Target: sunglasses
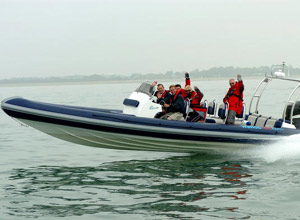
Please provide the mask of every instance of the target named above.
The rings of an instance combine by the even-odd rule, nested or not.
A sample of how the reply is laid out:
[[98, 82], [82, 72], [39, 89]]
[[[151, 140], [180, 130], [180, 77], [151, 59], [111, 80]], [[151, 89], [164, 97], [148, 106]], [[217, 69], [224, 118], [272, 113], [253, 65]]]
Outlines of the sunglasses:
[[236, 83], [230, 83], [230, 85], [234, 85]]

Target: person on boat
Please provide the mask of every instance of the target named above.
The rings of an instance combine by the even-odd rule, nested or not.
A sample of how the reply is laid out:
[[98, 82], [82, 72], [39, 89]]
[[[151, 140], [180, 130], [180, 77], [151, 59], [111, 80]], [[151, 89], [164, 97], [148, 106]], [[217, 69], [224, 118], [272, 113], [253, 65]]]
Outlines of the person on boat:
[[166, 98], [164, 99], [165, 103], [163, 105], [163, 109], [161, 113], [162, 116], [160, 116], [161, 119], [174, 120], [184, 120], [183, 113], [184, 115], [184, 100], [181, 94], [180, 95], [180, 90], [176, 90], [176, 89], [175, 85], [170, 85], [169, 89], [171, 94], [171, 96], [170, 98]]
[[[157, 85], [157, 93], [156, 91], [154, 95], [157, 97], [157, 103], [159, 103], [165, 98], [169, 98], [171, 96], [170, 91], [164, 89], [164, 86], [161, 84], [157, 84], [157, 80], [152, 83], [152, 87], [156, 86]], [[176, 84], [175, 87], [177, 91], [180, 90], [180, 92], [183, 98], [186, 99], [184, 98], [188, 95], [187, 94], [184, 89], [183, 90], [180, 84]], [[190, 85], [191, 85], [191, 82], [189, 77], [189, 73], [187, 71], [185, 74], [185, 86]]]
[[185, 90], [186, 96], [185, 95], [185, 100], [188, 100], [190, 104], [190, 107], [193, 111], [189, 113], [187, 120], [188, 121], [195, 122], [200, 120], [204, 120], [206, 116], [207, 108], [203, 107], [200, 103], [204, 95], [203, 94], [196, 85], [195, 87], [194, 85], [194, 91], [193, 88], [189, 85], [187, 85], [184, 90]]
[[234, 124], [236, 116], [241, 114], [243, 106], [243, 99], [244, 85], [240, 74], [238, 74], [237, 77], [237, 81], [233, 80], [235, 79], [230, 79], [229, 82], [230, 87], [223, 100], [224, 103], [229, 103], [228, 114], [225, 124]]
[[155, 102], [159, 103], [166, 98], [170, 98], [171, 96], [170, 92], [168, 91], [170, 90], [165, 90], [164, 85], [162, 84], [157, 84], [157, 90], [154, 95], [155, 96], [157, 97], [157, 101]]
[[[176, 84], [175, 86], [177, 91], [181, 90], [180, 91], [180, 92], [183, 98], [185, 99], [187, 95], [186, 91], [182, 88], [180, 84]], [[192, 85], [191, 84], [191, 81], [189, 75], [189, 74], [187, 71], [185, 74], [185, 87], [188, 86]]]
[[177, 90], [181, 90], [182, 88], [180, 84], [175, 84], [176, 91]]

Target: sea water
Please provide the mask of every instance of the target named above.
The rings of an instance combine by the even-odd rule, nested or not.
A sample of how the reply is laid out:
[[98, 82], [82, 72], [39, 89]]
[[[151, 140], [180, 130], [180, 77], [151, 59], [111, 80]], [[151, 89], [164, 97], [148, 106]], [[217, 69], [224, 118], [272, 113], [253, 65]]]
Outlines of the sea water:
[[[156, 152], [124, 151], [95, 148], [73, 144], [51, 137], [32, 128], [21, 125], [1, 111], [0, 120], [0, 219], [140, 219], [279, 219], [300, 219], [299, 201], [300, 196], [300, 136], [296, 135], [268, 145], [259, 145], [251, 149], [219, 152], [208, 151], [196, 154]], [[71, 105], [118, 109], [122, 109], [122, 102], [140, 83], [123, 83], [71, 85], [51, 85], [0, 87], [0, 99], [15, 96], [46, 102]], [[280, 117], [286, 100], [293, 84], [283, 86], [281, 82], [274, 82], [273, 86], [268, 86], [265, 96], [261, 101], [260, 114], [276, 117]], [[200, 88], [209, 102], [215, 99], [220, 103], [228, 88], [228, 80], [202, 80], [191, 82]], [[245, 100], [248, 105], [259, 80], [255, 79], [245, 79]], [[165, 82], [165, 86], [178, 82]]]

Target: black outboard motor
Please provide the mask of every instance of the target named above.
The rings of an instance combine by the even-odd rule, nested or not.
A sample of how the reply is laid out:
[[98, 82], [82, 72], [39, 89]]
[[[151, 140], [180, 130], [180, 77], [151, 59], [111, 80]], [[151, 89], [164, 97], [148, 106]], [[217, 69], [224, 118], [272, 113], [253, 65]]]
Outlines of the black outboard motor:
[[[293, 114], [293, 116], [299, 116], [299, 118], [293, 118], [293, 125], [298, 129], [300, 129], [300, 101], [297, 101], [295, 104]], [[286, 111], [286, 115], [285, 120], [286, 120], [290, 121], [291, 119], [291, 114], [292, 104], [289, 104], [287, 107]]]

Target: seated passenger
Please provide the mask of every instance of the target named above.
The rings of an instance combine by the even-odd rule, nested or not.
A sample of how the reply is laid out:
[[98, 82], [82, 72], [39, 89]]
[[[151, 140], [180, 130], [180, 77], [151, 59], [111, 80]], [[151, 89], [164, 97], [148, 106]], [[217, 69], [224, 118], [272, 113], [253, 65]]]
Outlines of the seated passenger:
[[[160, 113], [160, 117], [161, 119], [174, 120], [184, 120], [183, 114], [184, 112], [184, 100], [181, 94], [180, 95], [180, 90], [176, 90], [176, 89], [175, 85], [171, 85], [169, 88], [171, 95], [171, 97], [170, 98], [166, 98], [164, 99], [165, 103], [163, 106], [164, 107], [162, 112]], [[158, 115], [155, 117], [159, 117]]]
[[190, 113], [189, 114], [187, 120], [188, 121], [193, 121], [193, 122], [205, 119], [206, 115], [207, 108], [204, 107], [200, 105], [200, 103], [204, 95], [203, 94], [199, 89], [198, 87], [194, 86], [194, 90], [196, 91], [193, 91], [192, 87], [188, 85], [184, 89], [187, 95], [186, 94], [186, 99], [189, 99], [190, 101], [190, 108], [194, 111]]
[[176, 90], [181, 90], [182, 89], [180, 84], [176, 84], [175, 86]]
[[170, 92], [164, 88], [163, 84], [157, 84], [157, 90], [154, 95], [155, 96], [157, 97], [157, 101], [155, 102], [159, 103], [166, 98], [170, 98], [171, 96]]

